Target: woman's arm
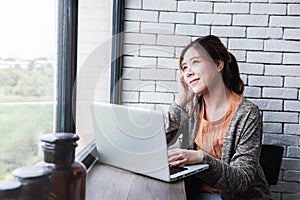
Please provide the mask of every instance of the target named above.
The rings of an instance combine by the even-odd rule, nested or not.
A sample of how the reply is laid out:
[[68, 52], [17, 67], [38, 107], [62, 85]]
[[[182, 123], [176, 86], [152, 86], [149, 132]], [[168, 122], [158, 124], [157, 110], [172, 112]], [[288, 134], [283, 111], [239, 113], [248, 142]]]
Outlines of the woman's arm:
[[185, 114], [186, 112], [179, 106], [174, 102], [173, 102], [168, 111], [165, 115], [165, 125], [167, 141], [168, 143], [172, 143], [172, 141], [176, 141], [179, 135], [178, 131], [181, 125], [183, 119], [187, 118], [187, 114]]

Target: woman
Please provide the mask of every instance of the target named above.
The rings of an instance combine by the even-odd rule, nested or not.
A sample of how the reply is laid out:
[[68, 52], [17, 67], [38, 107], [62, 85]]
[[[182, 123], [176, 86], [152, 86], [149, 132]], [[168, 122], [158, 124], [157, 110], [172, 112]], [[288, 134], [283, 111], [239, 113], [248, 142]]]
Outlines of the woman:
[[268, 185], [259, 162], [262, 134], [262, 125], [260, 112], [257, 106], [248, 100], [242, 97], [244, 88], [244, 84], [240, 77], [237, 61], [233, 55], [226, 49], [218, 37], [210, 35], [196, 40], [184, 48], [179, 60], [180, 68], [182, 75], [179, 82], [179, 91], [175, 101], [170, 108], [166, 115], [167, 138], [170, 143], [176, 141], [179, 135], [182, 134], [182, 148], [178, 149], [168, 150], [169, 161], [175, 166], [180, 166], [202, 162], [210, 164], [210, 169], [196, 175], [188, 181], [186, 181], [186, 185], [190, 198], [201, 199], [217, 199], [246, 200], [271, 199]]

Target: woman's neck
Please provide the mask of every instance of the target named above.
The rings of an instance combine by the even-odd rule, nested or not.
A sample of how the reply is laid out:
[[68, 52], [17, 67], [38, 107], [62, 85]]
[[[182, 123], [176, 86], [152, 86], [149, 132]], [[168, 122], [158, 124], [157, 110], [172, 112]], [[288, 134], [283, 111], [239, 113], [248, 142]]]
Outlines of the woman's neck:
[[225, 116], [230, 106], [232, 97], [232, 92], [230, 91], [223, 84], [223, 87], [214, 87], [214, 88], [210, 90], [210, 92], [204, 95], [203, 96], [205, 111], [204, 115], [205, 119], [212, 122], [215, 121], [219, 120]]

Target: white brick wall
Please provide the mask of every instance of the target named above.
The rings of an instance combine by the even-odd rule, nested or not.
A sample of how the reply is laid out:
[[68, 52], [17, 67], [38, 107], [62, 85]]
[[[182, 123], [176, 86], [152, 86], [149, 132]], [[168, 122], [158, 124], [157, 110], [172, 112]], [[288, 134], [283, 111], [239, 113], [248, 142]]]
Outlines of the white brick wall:
[[300, 30], [298, 29], [286, 29], [285, 28], [284, 33], [283, 39], [300, 39]]
[[175, 33], [177, 35], [184, 35], [195, 36], [199, 36], [209, 34], [210, 30], [210, 28], [205, 26], [195, 25], [176, 24], [176, 28]]
[[176, 3], [175, 1], [163, 0], [143, 0], [143, 9], [148, 10], [157, 10], [161, 11], [164, 10], [171, 11], [175, 11], [176, 9]]
[[160, 12], [159, 22], [174, 23], [185, 23], [192, 24], [194, 21], [194, 14], [190, 13], [186, 13], [170, 12]]
[[278, 185], [271, 187], [273, 198], [277, 200], [293, 200], [300, 199], [300, 101], [300, 0], [294, 0], [177, 0], [125, 0], [125, 40], [124, 48], [125, 54], [124, 58], [123, 95], [122, 99], [124, 104], [140, 105], [144, 107], [149, 107], [166, 110], [174, 98], [177, 91], [178, 65], [178, 56], [185, 45], [200, 36], [214, 34], [220, 37], [222, 41], [236, 57], [239, 61], [242, 78], [246, 84], [244, 96], [250, 99], [260, 107], [263, 117], [263, 142], [282, 145], [285, 149]]
[[288, 27], [299, 28], [300, 26], [300, 17], [292, 16], [270, 16], [270, 22], [269, 26], [280, 27]]
[[233, 18], [233, 25], [242, 26], [255, 26], [253, 27], [267, 26], [268, 24], [268, 16], [266, 15], [254, 15], [247, 14], [243, 15], [234, 15]]
[[90, 113], [90, 102], [95, 100], [100, 101], [109, 101], [110, 87], [110, 65], [111, 61], [110, 57], [111, 53], [111, 33], [112, 21], [111, 17], [112, 3], [110, 0], [87, 0], [83, 1], [79, 1], [78, 34], [77, 74], [76, 81], [77, 86], [76, 97], [76, 131], [80, 136], [80, 142], [81, 148], [90, 143], [91, 139], [94, 137], [92, 121]]
[[227, 14], [205, 14], [197, 13], [196, 18], [196, 24], [207, 25], [230, 25], [231, 23], [231, 15]]
[[249, 13], [249, 4], [247, 3], [218, 3], [214, 3], [214, 13], [227, 13], [231, 14], [231, 13], [235, 14], [242, 13]]
[[[259, 27], [251, 27], [247, 28], [247, 38], [258, 38], [262, 39], [275, 38], [281, 38], [282, 36], [282, 32], [283, 32], [282, 28]], [[295, 38], [292, 36], [297, 33], [292, 32], [295, 30], [293, 30], [288, 33], [287, 37], [289, 37], [290, 34], [292, 37], [291, 39]]]
[[297, 66], [293, 66], [277, 65], [265, 65], [265, 75], [273, 75], [290, 76], [294, 76], [298, 74], [300, 74], [300, 68]]
[[232, 49], [245, 50], [263, 50], [263, 40], [255, 39], [230, 39], [229, 41], [228, 48]]
[[125, 20], [139, 21], [154, 22], [158, 22], [158, 12], [151, 11], [135, 10], [131, 10], [127, 9], [126, 11], [125, 9]]
[[178, 1], [178, 12], [196, 12], [207, 13], [212, 13], [213, 3], [209, 2], [202, 2], [184, 1]]
[[300, 62], [300, 53], [286, 53], [284, 54], [283, 55], [283, 64], [298, 64], [299, 66]]
[[191, 38], [186, 36], [166, 35], [158, 35], [157, 38], [157, 43], [158, 45], [175, 46], [184, 46], [191, 42]]
[[[216, 35], [218, 35], [220, 37], [245, 37], [246, 32], [246, 28], [245, 27], [241, 27], [223, 26], [213, 26], [215, 27], [211, 27], [211, 34]], [[204, 35], [206, 34], [202, 34], [200, 35]]]
[[251, 14], [262, 14], [279, 15], [284, 15], [286, 14], [287, 6], [286, 4], [274, 4], [256, 3], [252, 3], [251, 6]]
[[265, 41], [265, 46], [264, 50], [266, 51], [270, 51], [287, 52], [299, 52], [300, 50], [300, 42], [296, 41], [291, 41], [273, 40], [267, 40], [269, 41]]
[[162, 23], [150, 23], [142, 22], [140, 31], [143, 33], [163, 34], [174, 34], [174, 24]]
[[142, 45], [141, 47], [140, 45], [140, 54], [141, 56], [163, 57], [167, 57], [174, 58], [175, 48], [171, 46], [158, 46], [150, 45], [146, 46]]
[[298, 4], [289, 4], [288, 7], [288, 15], [299, 15], [300, 11], [300, 5]]
[[295, 89], [285, 88], [279, 88], [271, 87], [273, 88], [265, 87], [267, 88], [263, 88], [262, 97], [265, 98], [273, 98], [273, 99], [277, 98], [282, 99], [280, 98], [289, 99], [297, 99], [298, 93], [299, 92]]
[[176, 72], [174, 70], [168, 69], [141, 69], [141, 79], [144, 80], [175, 80], [175, 76]]
[[282, 61], [282, 54], [280, 53], [264, 52], [260, 51], [256, 51], [254, 52], [251, 51], [247, 52], [247, 60], [248, 62], [259, 63], [265, 63], [280, 64]]

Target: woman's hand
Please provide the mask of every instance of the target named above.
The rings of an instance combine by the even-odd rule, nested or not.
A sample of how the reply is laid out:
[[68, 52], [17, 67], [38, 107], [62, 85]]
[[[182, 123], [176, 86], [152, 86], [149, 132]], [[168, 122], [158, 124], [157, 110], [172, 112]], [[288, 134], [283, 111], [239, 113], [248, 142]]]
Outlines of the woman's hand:
[[182, 108], [184, 108], [189, 101], [191, 101], [194, 95], [194, 94], [189, 88], [186, 82], [185, 81], [183, 76], [181, 76], [179, 80], [178, 93], [175, 101], [177, 105], [181, 107]]
[[173, 150], [169, 150], [168, 152], [169, 164], [170, 162], [172, 166], [181, 166], [191, 164], [199, 163], [203, 161], [203, 153], [201, 150], [197, 151], [195, 150], [177, 149], [171, 149]]

